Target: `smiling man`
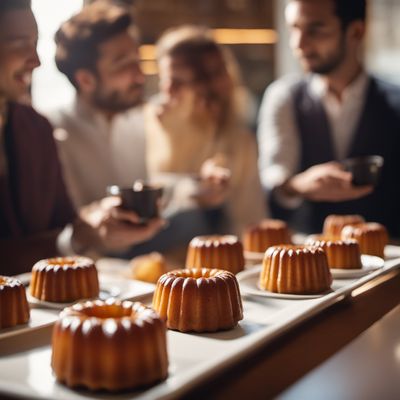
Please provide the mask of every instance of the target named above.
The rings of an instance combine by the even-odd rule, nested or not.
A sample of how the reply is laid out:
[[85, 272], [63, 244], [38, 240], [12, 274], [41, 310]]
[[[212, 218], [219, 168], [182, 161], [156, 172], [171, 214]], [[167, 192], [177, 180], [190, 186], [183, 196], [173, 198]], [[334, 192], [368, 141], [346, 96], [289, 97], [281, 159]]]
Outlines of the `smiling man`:
[[144, 124], [141, 107], [133, 108], [143, 103], [144, 76], [140, 68], [138, 40], [132, 22], [130, 14], [123, 8], [102, 1], [98, 1], [86, 7], [63, 24], [56, 34], [56, 63], [58, 68], [69, 80], [76, 89], [76, 95], [72, 103], [63, 106], [48, 115], [55, 128], [55, 134], [64, 168], [66, 181], [76, 206], [82, 206], [102, 198], [108, 185], [131, 186], [135, 179], [147, 179], [144, 159], [145, 145]]
[[96, 219], [83, 221], [76, 213], [65, 187], [50, 124], [45, 118], [37, 113], [30, 107], [17, 102], [28, 93], [33, 69], [40, 65], [36, 49], [38, 34], [37, 25], [31, 10], [29, 0], [1, 0], [0, 5], [0, 250], [1, 258], [0, 273], [9, 275], [29, 271], [34, 263], [40, 259], [60, 255], [66, 255], [90, 250], [101, 251], [119, 250], [150, 238], [160, 229], [164, 222], [159, 219], [154, 219], [145, 227], [140, 225], [136, 214], [121, 209], [108, 198], [96, 207]]
[[[57, 254], [56, 239], [61, 228], [75, 218], [75, 212], [64, 187], [50, 127], [47, 121], [30, 107], [21, 105], [16, 102], [29, 91], [31, 72], [40, 64], [36, 50], [38, 35], [37, 25], [30, 8], [30, 2], [26, 0], [4, 1], [0, 2], [0, 109], [1, 113], [0, 126], [0, 248], [3, 259], [1, 273], [16, 273], [29, 270], [38, 258]], [[27, 265], [22, 264], [27, 260]]]
[[[289, 220], [294, 228], [306, 232], [321, 232], [323, 220], [329, 214], [361, 214], [367, 219], [385, 224], [393, 236], [400, 236], [400, 192], [394, 183], [400, 166], [400, 91], [398, 87], [384, 82], [368, 73], [363, 65], [362, 48], [366, 27], [366, 0], [289, 0], [285, 14], [290, 36], [290, 46], [306, 74], [302, 77], [285, 77], [273, 83], [266, 91], [260, 111], [258, 135], [260, 154], [259, 166], [264, 187], [271, 194], [270, 198], [275, 215]], [[372, 154], [384, 156], [385, 162], [379, 185], [375, 189], [368, 186], [352, 186], [352, 174], [344, 171], [338, 161], [346, 158]]]

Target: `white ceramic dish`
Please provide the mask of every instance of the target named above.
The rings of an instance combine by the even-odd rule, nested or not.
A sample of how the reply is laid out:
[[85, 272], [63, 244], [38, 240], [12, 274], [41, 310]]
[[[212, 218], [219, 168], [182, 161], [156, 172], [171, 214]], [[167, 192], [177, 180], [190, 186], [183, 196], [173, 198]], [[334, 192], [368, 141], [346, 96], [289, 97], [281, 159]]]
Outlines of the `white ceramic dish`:
[[21, 324], [10, 328], [0, 329], [0, 340], [9, 337], [21, 334], [53, 324], [57, 320], [58, 316], [58, 312], [52, 312], [47, 310], [35, 309], [30, 309], [30, 320], [25, 324]]
[[[61, 310], [67, 307], [72, 305], [76, 302], [68, 302], [64, 303], [52, 302], [40, 300], [30, 295], [27, 289], [27, 299], [30, 304], [34, 306], [58, 310]], [[116, 286], [111, 286], [108, 288], [103, 285], [100, 288], [99, 299], [104, 300], [111, 298], [118, 298], [122, 291]], [[85, 300], [84, 298], [79, 301]]]
[[[106, 274], [99, 273], [100, 289], [100, 294], [99, 298], [104, 300], [108, 298], [116, 298], [122, 300], [139, 300], [154, 293], [155, 285], [137, 280], [122, 278], [118, 276], [113, 276]], [[60, 310], [75, 303], [76, 302], [68, 303], [61, 303], [42, 301], [31, 296], [27, 289], [27, 294], [28, 302], [34, 307], [39, 307]]]
[[260, 263], [262, 262], [264, 257], [264, 253], [245, 251], [244, 252], [244, 257], [246, 261]]
[[332, 276], [336, 279], [341, 279], [358, 278], [366, 275], [376, 270], [384, 267], [384, 260], [379, 257], [368, 255], [362, 255], [361, 257], [362, 265], [362, 269], [337, 269], [331, 268]]
[[399, 258], [400, 256], [400, 246], [390, 245], [386, 245], [385, 248], [384, 253], [385, 259], [392, 259]]
[[240, 272], [236, 276], [240, 286], [241, 294], [248, 295], [264, 297], [281, 299], [300, 300], [317, 298], [325, 295], [331, 293], [331, 290], [321, 294], [306, 295], [288, 294], [275, 293], [259, 288], [258, 283], [259, 277], [262, 267], [260, 264], [249, 270]]

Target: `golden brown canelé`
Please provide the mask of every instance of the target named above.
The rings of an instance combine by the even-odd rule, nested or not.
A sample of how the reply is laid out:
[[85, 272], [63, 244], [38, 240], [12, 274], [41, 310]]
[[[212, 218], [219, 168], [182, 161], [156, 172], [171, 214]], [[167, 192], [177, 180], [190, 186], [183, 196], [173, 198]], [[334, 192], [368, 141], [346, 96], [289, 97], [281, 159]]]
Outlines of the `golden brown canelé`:
[[285, 221], [274, 219], [264, 219], [258, 224], [248, 227], [243, 234], [243, 246], [245, 251], [261, 253], [271, 246], [281, 244], [291, 244], [291, 240], [288, 226]]
[[99, 300], [78, 303], [63, 310], [53, 329], [52, 344], [52, 355], [51, 364], [57, 380], [71, 387], [83, 386], [93, 390], [103, 389], [113, 391], [127, 389], [155, 383], [166, 378], [168, 371], [168, 361], [166, 345], [166, 329], [164, 321], [160, 318], [154, 310], [138, 302], [122, 301], [112, 300], [103, 301]]
[[33, 266], [30, 287], [30, 295], [42, 301], [55, 302], [70, 302], [82, 299], [96, 298], [99, 294], [99, 284], [97, 270], [93, 261], [86, 257], [60, 257], [41, 260]]
[[215, 235], [211, 236], [198, 236], [192, 239], [188, 247], [186, 262], [186, 268], [213, 268], [226, 270], [236, 274], [244, 269], [245, 262], [243, 252], [243, 248], [242, 244], [236, 236], [232, 235]]
[[163, 255], [157, 252], [153, 252], [151, 253], [135, 257], [130, 262], [132, 274], [132, 278], [152, 283], [156, 283], [161, 275], [167, 272], [167, 266], [166, 261]]
[[354, 225], [345, 226], [342, 231], [341, 235], [342, 239], [353, 239], [357, 240], [360, 246], [361, 253], [364, 254], [372, 255], [384, 258], [384, 247], [388, 244], [389, 238], [388, 233], [386, 229], [382, 224], [371, 222], [367, 223], [363, 223]]
[[238, 283], [235, 276], [230, 271], [202, 268], [204, 269], [189, 269], [177, 270], [166, 273], [158, 281], [153, 298], [153, 308], [159, 313], [162, 318], [166, 318], [168, 328], [184, 332], [194, 331], [199, 332], [210, 332], [234, 328], [243, 317], [243, 308]]
[[25, 288], [19, 280], [14, 278], [4, 276], [0, 276], [0, 329], [12, 327], [20, 324], [24, 324], [28, 322], [30, 317], [30, 311], [26, 296]]
[[324, 222], [323, 229], [323, 236], [332, 238], [336, 238], [341, 239], [341, 234], [342, 228], [347, 225], [349, 225], [366, 222], [362, 216], [358, 215], [335, 215], [333, 214], [326, 217]]
[[289, 294], [317, 294], [325, 292], [329, 289], [332, 282], [332, 276], [328, 266], [327, 256], [322, 248], [313, 246], [305, 246], [283, 245], [281, 246], [273, 246], [268, 249], [265, 254], [261, 273], [259, 283], [260, 288], [271, 292]]
[[343, 240], [333, 239], [332, 240], [320, 238], [319, 240], [308, 240], [307, 244], [313, 245], [317, 247], [321, 247], [326, 253], [328, 261], [328, 267], [336, 269], [360, 269], [362, 268], [360, 247], [357, 241], [352, 239]]

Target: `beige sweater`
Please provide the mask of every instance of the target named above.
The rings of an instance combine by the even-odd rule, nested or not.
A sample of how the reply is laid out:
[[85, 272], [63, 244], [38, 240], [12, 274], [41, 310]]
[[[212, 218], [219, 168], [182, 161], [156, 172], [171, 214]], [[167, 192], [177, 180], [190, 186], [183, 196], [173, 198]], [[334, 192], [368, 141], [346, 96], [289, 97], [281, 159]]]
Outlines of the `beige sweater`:
[[255, 138], [252, 133], [247, 131], [233, 119], [225, 124], [224, 129], [217, 131], [216, 126], [211, 122], [207, 123], [204, 119], [195, 123], [185, 115], [174, 115], [174, 118], [159, 118], [155, 106], [150, 103], [145, 111], [146, 137], [147, 141], [146, 156], [149, 175], [153, 176], [160, 173], [189, 173], [198, 174], [205, 160], [221, 154], [226, 161], [225, 167], [229, 168], [231, 172], [230, 188], [226, 206], [231, 232], [241, 236], [244, 227], [250, 224], [255, 223], [266, 216], [266, 204], [260, 181], [257, 164], [258, 158]]

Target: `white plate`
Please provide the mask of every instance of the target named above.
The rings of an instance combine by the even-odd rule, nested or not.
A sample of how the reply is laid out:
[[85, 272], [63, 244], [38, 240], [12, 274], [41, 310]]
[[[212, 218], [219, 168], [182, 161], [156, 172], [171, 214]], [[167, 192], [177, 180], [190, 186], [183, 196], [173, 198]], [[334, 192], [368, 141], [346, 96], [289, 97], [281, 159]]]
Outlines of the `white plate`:
[[[123, 278], [99, 273], [100, 289], [100, 294], [99, 298], [104, 299], [113, 297], [122, 300], [139, 300], [144, 297], [151, 295], [154, 291], [156, 285], [136, 280]], [[66, 303], [59, 303], [42, 301], [32, 297], [27, 290], [27, 297], [30, 304], [36, 307], [40, 307], [60, 310], [75, 303], [76, 302]]]
[[[62, 303], [45, 301], [36, 298], [30, 295], [28, 288], [26, 292], [28, 302], [32, 305], [50, 309], [61, 310], [76, 303], [77, 301]], [[105, 300], [109, 298], [117, 298], [121, 294], [121, 290], [115, 286], [105, 287], [103, 284], [100, 288], [99, 299]], [[79, 301], [89, 300], [87, 299], [80, 299]]]
[[39, 309], [30, 309], [30, 320], [25, 324], [21, 324], [10, 328], [0, 329], [0, 339], [8, 337], [13, 336], [27, 332], [47, 326], [53, 324], [58, 318], [58, 313], [53, 312]]
[[399, 258], [400, 256], [400, 246], [392, 245], [386, 245], [384, 251], [385, 259], [392, 259]]
[[96, 260], [96, 267], [99, 273], [112, 275], [114, 276], [118, 275], [123, 277], [127, 277], [131, 272], [130, 261], [125, 259], [106, 257]]
[[262, 262], [264, 257], [264, 253], [262, 252], [256, 252], [244, 251], [244, 256], [245, 260], [253, 262]]
[[361, 277], [370, 273], [376, 270], [384, 267], [384, 260], [379, 257], [368, 255], [361, 255], [362, 269], [339, 269], [331, 268], [331, 273], [334, 278], [340, 278], [344, 279], [349, 278], [356, 278]]
[[262, 266], [257, 266], [249, 270], [238, 273], [236, 277], [239, 283], [242, 294], [252, 295], [264, 297], [269, 297], [273, 298], [298, 300], [303, 299], [311, 299], [321, 297], [333, 291], [328, 291], [320, 294], [304, 295], [290, 294], [276, 293], [265, 290], [258, 287], [258, 281]]

